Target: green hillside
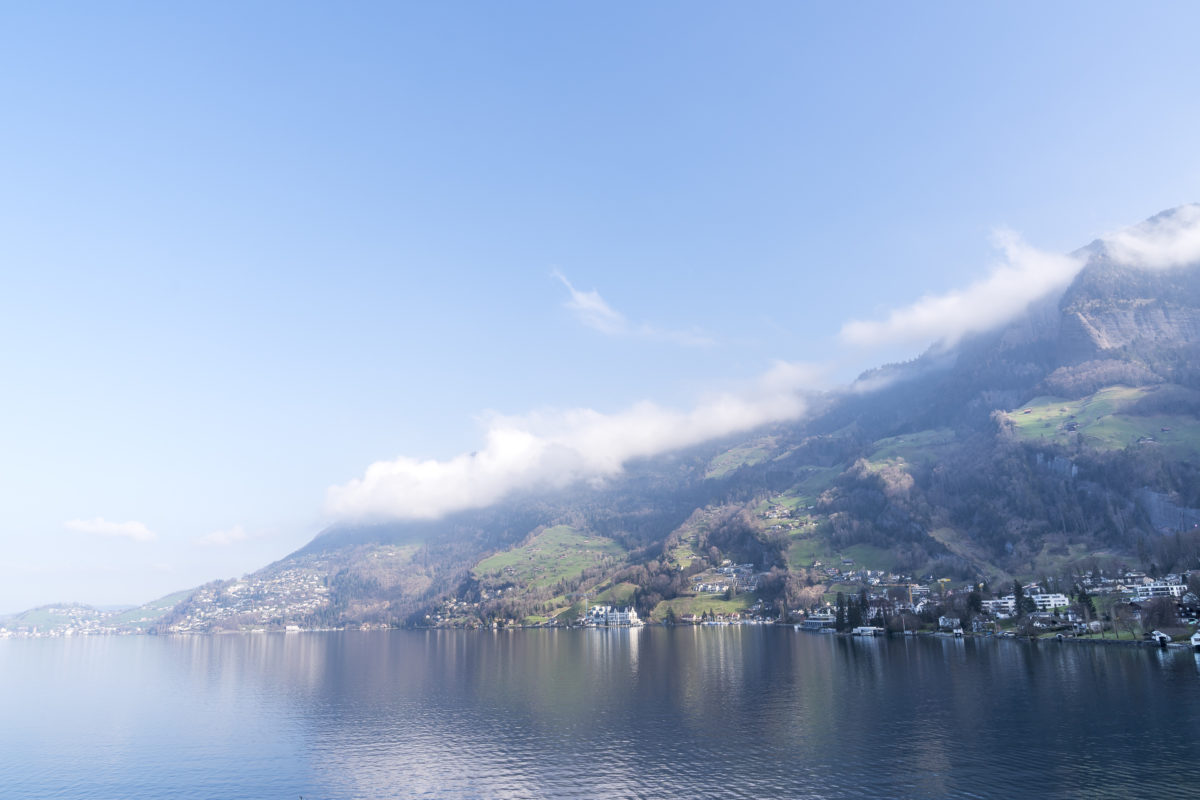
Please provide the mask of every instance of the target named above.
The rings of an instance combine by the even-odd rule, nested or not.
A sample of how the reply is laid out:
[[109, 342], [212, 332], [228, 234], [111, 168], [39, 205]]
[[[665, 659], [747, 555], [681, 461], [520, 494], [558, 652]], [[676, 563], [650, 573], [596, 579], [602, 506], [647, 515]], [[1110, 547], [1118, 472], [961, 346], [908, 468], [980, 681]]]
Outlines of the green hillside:
[[171, 594], [159, 599], [135, 608], [120, 613], [110, 619], [113, 623], [125, 626], [137, 626], [153, 624], [170, 612], [191, 594], [191, 589]]
[[587, 568], [603, 564], [624, 555], [625, 551], [615, 542], [604, 537], [581, 533], [567, 525], [558, 525], [544, 530], [519, 547], [489, 557], [477, 563], [473, 570], [476, 579], [509, 582], [528, 587], [548, 587], [562, 580], [577, 577]]
[[1037, 397], [1004, 415], [1022, 441], [1034, 443], [1070, 445], [1081, 444], [1100, 450], [1117, 450], [1140, 444], [1156, 444], [1185, 457], [1200, 453], [1200, 421], [1192, 414], [1133, 414], [1139, 402], [1154, 393], [1154, 387], [1111, 386], [1077, 400], [1049, 397]]
[[776, 443], [772, 437], [767, 437], [732, 448], [714, 457], [709, 463], [704, 477], [712, 479], [724, 477], [733, 471], [745, 466], [751, 466], [762, 462], [773, 455]]

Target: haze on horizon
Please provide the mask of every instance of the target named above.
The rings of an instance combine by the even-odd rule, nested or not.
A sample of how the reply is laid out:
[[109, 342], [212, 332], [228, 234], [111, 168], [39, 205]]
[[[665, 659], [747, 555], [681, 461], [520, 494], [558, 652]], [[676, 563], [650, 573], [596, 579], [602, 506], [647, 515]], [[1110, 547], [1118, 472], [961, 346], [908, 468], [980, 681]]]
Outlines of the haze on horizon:
[[260, 3], [232, 14], [213, 7], [8, 8], [0, 32], [0, 86], [9, 112], [4, 126], [2, 356], [8, 388], [0, 400], [3, 502], [0, 612], [52, 602], [131, 603], [254, 569], [297, 548], [331, 520], [436, 515], [525, 487], [613, 474], [627, 460], [805, 412], [803, 392], [846, 383], [861, 370], [1004, 321], [1037, 297], [1063, 288], [1081, 264], [1067, 253], [1099, 237], [1124, 256], [1161, 269], [1200, 252], [1200, 212], [1190, 205], [1160, 228], [1128, 228], [1158, 211], [1196, 201], [1200, 175], [1200, 59], [1191, 40], [1200, 12], [1187, 6], [1092, 4], [827, 8], [768, 3], [748, 11], [706, 2], [571, 8], [538, 3], [447, 7]]

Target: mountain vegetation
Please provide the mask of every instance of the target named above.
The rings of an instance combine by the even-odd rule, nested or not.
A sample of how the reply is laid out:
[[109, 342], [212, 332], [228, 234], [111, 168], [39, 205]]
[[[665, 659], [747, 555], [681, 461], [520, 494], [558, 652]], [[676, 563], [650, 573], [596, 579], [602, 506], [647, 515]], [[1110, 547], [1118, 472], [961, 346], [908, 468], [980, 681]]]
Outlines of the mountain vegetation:
[[[653, 619], [674, 619], [719, 609], [792, 609], [832, 600], [841, 568], [869, 569], [894, 578], [1011, 585], [1014, 579], [1076, 574], [1121, 562], [1156, 572], [1200, 567], [1200, 267], [1154, 270], [1119, 265], [1100, 242], [1081, 250], [1088, 263], [1061, 296], [1040, 301], [1004, 327], [866, 374], [849, 391], [816, 399], [814, 416], [635, 463], [604, 484], [514, 496], [492, 507], [429, 521], [329, 529], [296, 553], [245, 579], [237, 597], [260, 597], [223, 623], [234, 628], [282, 626], [543, 624], [574, 620], [587, 603], [631, 604]], [[283, 602], [284, 574], [298, 575], [321, 589], [308, 606]], [[198, 595], [180, 604], [162, 624], [167, 629], [214, 615], [202, 616]]]

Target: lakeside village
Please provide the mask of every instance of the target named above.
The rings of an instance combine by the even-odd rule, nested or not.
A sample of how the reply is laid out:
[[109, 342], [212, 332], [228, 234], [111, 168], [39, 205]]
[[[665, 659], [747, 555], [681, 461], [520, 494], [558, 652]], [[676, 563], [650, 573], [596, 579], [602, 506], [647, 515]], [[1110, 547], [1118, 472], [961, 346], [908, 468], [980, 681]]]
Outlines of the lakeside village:
[[[1109, 575], [1098, 569], [1066, 581], [1014, 582], [996, 590], [984, 584], [952, 586], [948, 578], [914, 582], [910, 576], [857, 568], [847, 559], [838, 567], [813, 564], [825, 579], [807, 608], [789, 610], [763, 598], [758, 589], [770, 578], [749, 564], [724, 563], [693, 577], [689, 604], [695, 612], [641, 615], [635, 608], [580, 596], [579, 614], [533, 623], [504, 619], [463, 624], [479, 604], [449, 597], [424, 625], [432, 628], [633, 627], [649, 624], [686, 625], [735, 625], [792, 624], [797, 630], [850, 635], [907, 635], [988, 636], [1102, 640], [1200, 646], [1200, 570], [1154, 577], [1125, 569]], [[174, 610], [174, 596], [156, 615], [146, 607], [132, 611], [100, 610], [78, 605], [49, 606], [0, 622], [0, 639], [160, 633], [187, 634], [314, 630], [313, 626], [297, 624], [329, 604], [331, 594], [319, 570], [289, 569], [267, 576], [247, 577], [224, 586], [205, 586], [190, 595], [186, 614]]]
[[[1144, 572], [1122, 571], [1108, 576], [1101, 570], [1080, 577], [1067, 589], [1057, 581], [1006, 584], [1007, 595], [982, 584], [952, 586], [949, 578], [926, 578], [926, 584], [913, 583], [911, 577], [873, 570], [843, 570], [816, 562], [813, 566], [827, 574], [821, 601], [808, 609], [787, 610], [758, 599], [740, 611], [704, 610], [698, 613], [638, 616], [637, 609], [590, 603], [582, 594], [583, 612], [573, 620], [553, 619], [531, 625], [512, 619], [493, 620], [491, 627], [604, 627], [655, 624], [682, 625], [737, 625], [792, 624], [799, 630], [835, 633], [939, 633], [966, 636], [1096, 637], [1123, 640], [1149, 638], [1160, 627], [1174, 640], [1190, 639], [1200, 617], [1200, 569], [1153, 578]], [[768, 573], [755, 573], [750, 564], [726, 564], [694, 578], [692, 606], [704, 607], [704, 596], [713, 597], [712, 609], [726, 608], [737, 595], [753, 595]], [[430, 627], [460, 627], [464, 611], [476, 604], [450, 599], [439, 613], [430, 616]]]
[[[1196, 632], [1200, 614], [1200, 569], [1183, 575], [1168, 575], [1157, 581], [1134, 571], [1117, 578], [1084, 579], [1069, 596], [1057, 591], [1042, 591], [1036, 582], [1023, 587], [1016, 581], [1010, 594], [985, 599], [980, 589], [935, 589], [917, 584], [894, 585], [881, 592], [863, 589], [855, 595], [839, 594], [835, 603], [816, 610], [769, 618], [755, 612], [747, 613], [686, 615], [674, 623], [711, 625], [789, 623], [798, 630], [871, 636], [889, 633], [907, 634], [934, 633], [958, 636], [973, 635], [1080, 637], [1088, 635], [1116, 640], [1153, 640], [1156, 644], [1183, 639], [1200, 648], [1200, 632]], [[634, 610], [603, 605], [590, 607], [577, 623], [586, 626], [621, 626], [645, 624]], [[704, 585], [702, 591], [726, 591], [724, 587]], [[896, 589], [908, 598], [897, 599]], [[946, 608], [959, 609], [956, 617]]]
[[[301, 626], [289, 623], [307, 618], [330, 604], [330, 593], [322, 563], [315, 563], [306, 569], [288, 568], [268, 575], [248, 576], [228, 583], [214, 582], [189, 593], [180, 593], [136, 609], [98, 609], [79, 604], [57, 604], [45, 606], [0, 621], [0, 638], [51, 638], [98, 635], [130, 635], [164, 633], [211, 633], [229, 631], [301, 630]], [[180, 612], [176, 605], [187, 600], [186, 611]]]
[[[553, 620], [535, 625], [522, 625], [513, 620], [496, 621], [489, 627], [635, 627], [648, 624], [689, 625], [742, 625], [789, 624], [799, 631], [860, 636], [923, 635], [1106, 641], [1200, 648], [1200, 570], [1154, 578], [1135, 570], [1107, 576], [1100, 571], [1082, 576], [1067, 590], [1034, 582], [1024, 585], [1014, 580], [1007, 595], [990, 591], [985, 583], [952, 588], [948, 579], [932, 580], [927, 584], [912, 583], [906, 576], [866, 570], [827, 568], [832, 586], [858, 590], [835, 592], [827, 603], [791, 613], [757, 601], [742, 612], [672, 615], [660, 620], [641, 618], [634, 608], [584, 602], [584, 612], [570, 623]], [[749, 565], [725, 565], [700, 579], [693, 588], [698, 593], [729, 601], [740, 583], [748, 593], [755, 591], [759, 577]], [[431, 618], [432, 627], [449, 627], [456, 601], [450, 600], [446, 612]]]

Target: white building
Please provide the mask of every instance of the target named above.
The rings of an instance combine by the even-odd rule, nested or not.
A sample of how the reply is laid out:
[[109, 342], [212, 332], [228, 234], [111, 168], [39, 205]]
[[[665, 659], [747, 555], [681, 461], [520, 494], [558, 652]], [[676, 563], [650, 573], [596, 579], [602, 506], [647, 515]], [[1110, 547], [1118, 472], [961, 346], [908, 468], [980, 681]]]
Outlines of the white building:
[[1043, 593], [1031, 595], [1032, 600], [1034, 601], [1038, 610], [1043, 612], [1052, 610], [1056, 608], [1065, 607], [1070, 604], [1069, 598], [1060, 593]]
[[1156, 582], [1148, 584], [1144, 584], [1134, 587], [1137, 600], [1146, 600], [1158, 597], [1169, 597], [1180, 598], [1187, 590], [1187, 586], [1180, 584], [1174, 584], [1162, 582]]
[[612, 606], [604, 605], [598, 605], [589, 607], [585, 620], [590, 624], [601, 626], [637, 626], [643, 624], [634, 608], [618, 609]]
[[[1039, 593], [1027, 596], [1034, 602], [1037, 611], [1044, 612], [1069, 605], [1071, 600], [1061, 593]], [[990, 613], [1012, 615], [1016, 613], [1016, 603], [1015, 596], [1011, 594], [1003, 598], [982, 601], [982, 609]]]
[[981, 604], [982, 610], [992, 614], [1002, 614], [1011, 616], [1015, 611], [1015, 598], [1012, 594], [1004, 598], [987, 600], [983, 600]]

